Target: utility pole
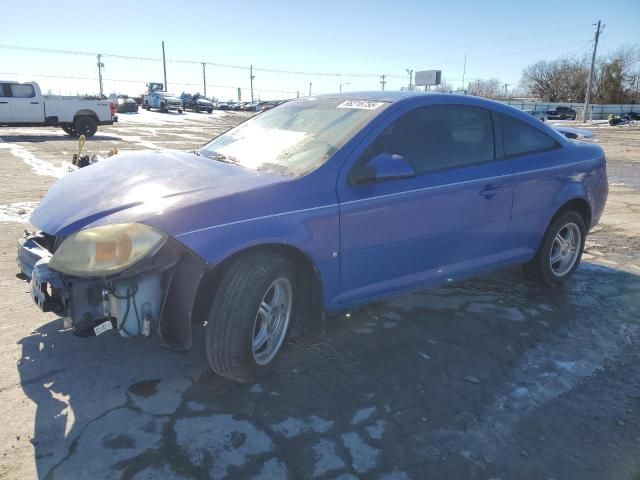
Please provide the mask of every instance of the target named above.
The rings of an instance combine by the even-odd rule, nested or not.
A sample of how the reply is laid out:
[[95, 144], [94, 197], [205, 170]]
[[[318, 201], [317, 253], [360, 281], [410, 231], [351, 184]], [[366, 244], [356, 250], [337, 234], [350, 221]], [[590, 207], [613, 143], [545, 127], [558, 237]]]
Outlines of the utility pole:
[[462, 89], [463, 91], [466, 90], [465, 85], [466, 64], [467, 58], [466, 53], [464, 56], [463, 72], [462, 77]]
[[350, 82], [345, 82], [347, 83], [340, 83], [339, 86], [339, 92], [342, 93], [342, 87], [345, 85], [350, 85]]
[[163, 60], [164, 80], [164, 90], [167, 91], [168, 91], [167, 79], [166, 70], [166, 65], [165, 50], [164, 41], [162, 41], [162, 54]]
[[309, 96], [311, 96], [312, 88], [312, 82], [310, 82], [309, 85]]
[[601, 21], [599, 20], [597, 24], [597, 28], [595, 34], [595, 39], [589, 76], [587, 88], [585, 96], [584, 113], [584, 121], [586, 122], [589, 114], [590, 100], [590, 96], [593, 84], [593, 79], [595, 63], [597, 47], [600, 33], [602, 32], [601, 27]]
[[413, 73], [413, 69], [406, 69], [406, 71], [409, 76], [409, 83], [408, 90], [412, 90]]
[[382, 87], [382, 91], [386, 90], [385, 89], [386, 79], [386, 75], [382, 74], [380, 78], [382, 78], [381, 79], [380, 83]]
[[205, 97], [207, 96], [206, 85], [206, 63], [202, 61], [203, 82], [204, 95]]
[[97, 54], [97, 62], [99, 78], [99, 87], [100, 97], [102, 100], [103, 94], [103, 86], [102, 71], [101, 71], [104, 66], [104, 65], [101, 61], [101, 54]]
[[509, 84], [506, 83], [503, 85], [504, 89], [504, 98], [507, 99], [508, 95], [508, 88]]
[[253, 81], [255, 77], [253, 74], [253, 68], [251, 64], [250, 69], [250, 78], [251, 96], [251, 102], [255, 101], [254, 100]]
[[297, 92], [296, 98], [299, 98], [300, 96], [300, 92], [298, 89]]

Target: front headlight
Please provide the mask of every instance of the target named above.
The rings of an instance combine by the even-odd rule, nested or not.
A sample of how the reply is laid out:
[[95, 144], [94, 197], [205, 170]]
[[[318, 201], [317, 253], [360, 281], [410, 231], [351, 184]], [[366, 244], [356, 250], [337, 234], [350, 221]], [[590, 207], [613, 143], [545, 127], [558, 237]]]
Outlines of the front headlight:
[[148, 226], [141, 224], [119, 224], [90, 228], [76, 232], [65, 239], [59, 247], [49, 262], [50, 268], [65, 274], [82, 277], [100, 277], [116, 274], [135, 264], [146, 256], [157, 251], [166, 239], [165, 235]]

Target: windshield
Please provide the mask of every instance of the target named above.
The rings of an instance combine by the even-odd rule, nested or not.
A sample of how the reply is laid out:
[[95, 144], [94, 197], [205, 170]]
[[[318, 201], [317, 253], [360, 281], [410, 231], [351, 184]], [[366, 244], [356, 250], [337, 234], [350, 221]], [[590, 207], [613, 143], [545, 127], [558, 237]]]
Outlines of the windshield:
[[348, 100], [332, 98], [307, 98], [288, 102], [261, 114], [219, 136], [200, 150], [199, 154], [216, 160], [232, 162], [259, 171], [265, 171], [295, 177], [300, 177], [316, 169], [326, 161], [359, 130], [386, 107], [389, 103], [358, 100]]

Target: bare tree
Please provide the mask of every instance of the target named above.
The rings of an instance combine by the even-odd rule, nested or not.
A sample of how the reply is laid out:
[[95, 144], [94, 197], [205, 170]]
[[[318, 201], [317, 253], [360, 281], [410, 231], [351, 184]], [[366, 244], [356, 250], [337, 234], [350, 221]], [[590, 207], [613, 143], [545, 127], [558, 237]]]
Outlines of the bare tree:
[[[549, 61], [541, 61], [528, 66], [523, 70], [520, 85], [528, 94], [549, 102], [584, 102], [589, 72], [589, 60], [586, 56], [581, 58], [575, 58], [565, 57]], [[592, 96], [592, 100], [597, 103], [627, 103], [636, 99], [637, 78], [633, 72], [634, 65], [640, 60], [640, 47], [636, 46], [624, 46], [613, 52], [597, 59]]]
[[452, 91], [453, 89], [452, 85], [445, 79], [442, 79], [440, 85], [436, 85], [434, 90], [437, 92], [447, 93]]
[[598, 60], [598, 69], [595, 81], [594, 96], [594, 101], [606, 104], [626, 103], [635, 100], [637, 84], [636, 76], [633, 71], [633, 67], [640, 59], [640, 48], [637, 46], [631, 46], [627, 45], [615, 50], [605, 57]]
[[555, 102], [568, 101], [583, 101], [588, 75], [588, 67], [585, 59], [562, 58], [550, 61], [541, 61], [526, 67], [523, 72], [520, 83], [522, 88], [526, 90], [530, 95], [535, 96], [545, 101]]
[[469, 95], [478, 96], [486, 98], [499, 98], [501, 95], [501, 84], [500, 80], [496, 78], [493, 78], [488, 80], [480, 79], [473, 81], [469, 82], [468, 93]]

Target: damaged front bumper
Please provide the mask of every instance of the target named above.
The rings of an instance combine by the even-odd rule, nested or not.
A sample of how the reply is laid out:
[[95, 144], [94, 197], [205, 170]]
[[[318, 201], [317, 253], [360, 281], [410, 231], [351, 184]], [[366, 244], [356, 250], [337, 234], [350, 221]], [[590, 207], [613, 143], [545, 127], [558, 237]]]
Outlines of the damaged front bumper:
[[40, 310], [69, 318], [74, 331], [81, 336], [97, 335], [112, 328], [117, 330], [122, 336], [149, 336], [152, 331], [156, 330], [170, 347], [182, 350], [191, 347], [191, 320], [196, 293], [206, 267], [204, 262], [177, 242], [170, 239], [158, 252], [116, 275], [102, 278], [81, 278], [64, 275], [49, 268], [49, 262], [55, 250], [56, 240], [47, 234], [25, 232], [25, 236], [18, 241], [17, 263], [22, 273], [30, 282], [30, 296]]

